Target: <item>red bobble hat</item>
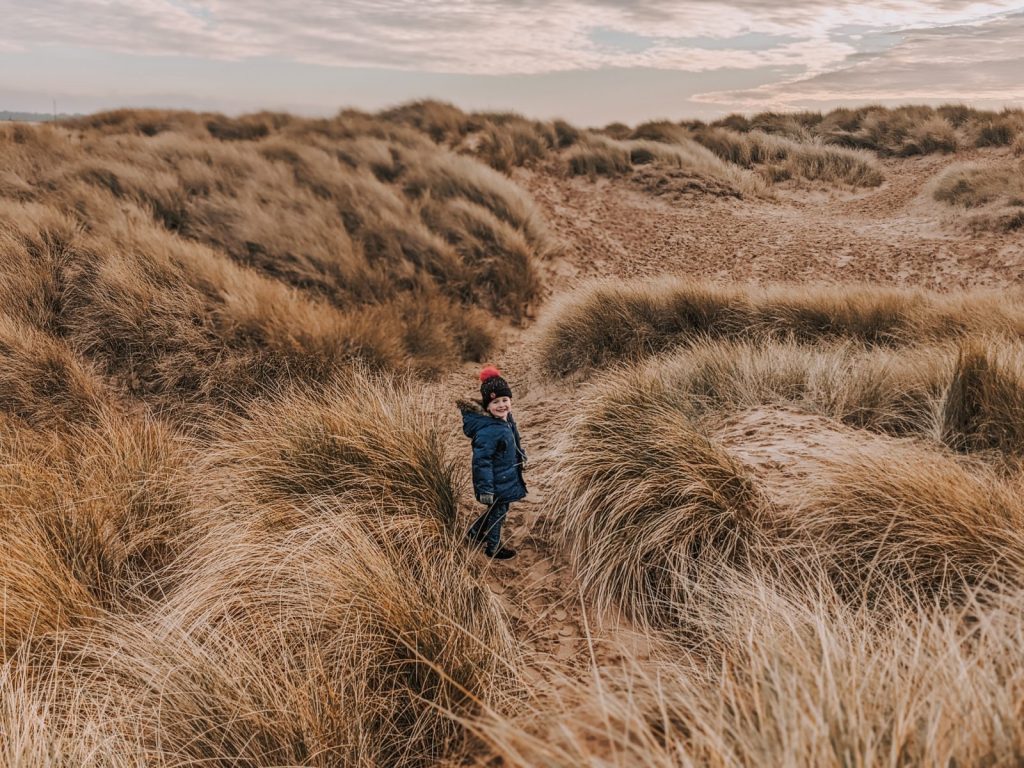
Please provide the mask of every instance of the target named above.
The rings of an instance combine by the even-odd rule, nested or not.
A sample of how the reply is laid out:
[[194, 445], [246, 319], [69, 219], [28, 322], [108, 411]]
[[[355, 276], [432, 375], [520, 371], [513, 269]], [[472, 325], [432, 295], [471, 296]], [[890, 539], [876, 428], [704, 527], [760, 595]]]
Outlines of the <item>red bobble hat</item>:
[[490, 402], [499, 397], [505, 396], [511, 398], [512, 394], [510, 386], [502, 376], [497, 368], [492, 366], [487, 366], [481, 370], [479, 377], [481, 381], [481, 400], [483, 408], [486, 410]]

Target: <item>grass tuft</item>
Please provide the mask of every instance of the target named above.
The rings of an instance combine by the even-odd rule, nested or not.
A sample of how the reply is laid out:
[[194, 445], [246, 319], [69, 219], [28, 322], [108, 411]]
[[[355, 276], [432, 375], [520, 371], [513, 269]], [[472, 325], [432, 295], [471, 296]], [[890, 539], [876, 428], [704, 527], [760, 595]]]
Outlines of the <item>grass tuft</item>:
[[641, 628], [685, 632], [687, 607], [700, 584], [719, 570], [749, 569], [762, 556], [771, 536], [771, 505], [750, 474], [720, 446], [689, 419], [669, 383], [644, 372], [626, 372], [588, 393], [588, 410], [574, 419], [566, 437], [567, 449], [558, 462], [555, 493], [546, 501], [549, 509], [557, 511], [561, 541], [583, 590], [601, 606], [618, 608]]
[[1024, 364], [1018, 349], [1015, 354], [1004, 351], [1000, 355], [991, 347], [976, 343], [965, 345], [961, 348], [953, 376], [945, 398], [942, 420], [944, 441], [958, 451], [997, 451], [1009, 457], [1024, 456]]
[[797, 533], [824, 544], [826, 569], [842, 594], [873, 604], [898, 592], [925, 605], [963, 600], [978, 588], [1005, 589], [1019, 584], [1024, 562], [1024, 509], [1016, 492], [983, 467], [962, 465], [944, 455], [914, 447], [899, 449], [891, 447], [885, 452], [866, 452], [833, 459], [812, 482], [808, 501], [795, 512]]
[[935, 179], [932, 194], [937, 201], [968, 210], [971, 214], [963, 217], [972, 228], [980, 230], [1015, 230], [1024, 226], [1024, 161], [994, 168], [976, 164], [960, 164], [949, 167]]
[[260, 404], [246, 420], [229, 419], [221, 428], [221, 437], [209, 452], [207, 474], [223, 486], [226, 499], [249, 495], [254, 506], [276, 498], [299, 502], [324, 495], [371, 505], [378, 511], [409, 515], [434, 523], [440, 531], [455, 531], [458, 509], [458, 491], [465, 478], [444, 446], [442, 427], [418, 400], [410, 383], [403, 385], [367, 373], [355, 372], [320, 389], [293, 389]]
[[1006, 335], [1011, 338], [1024, 337], [1024, 319], [1011, 298], [981, 292], [947, 296], [918, 290], [876, 288], [867, 286], [821, 287], [774, 286], [763, 289], [697, 283], [677, 279], [653, 289], [641, 284], [597, 284], [575, 294], [547, 325], [541, 343], [541, 363], [549, 376], [567, 376], [640, 359], [706, 338], [745, 339], [794, 339], [803, 343], [848, 340], [874, 346], [904, 346], [980, 334]]

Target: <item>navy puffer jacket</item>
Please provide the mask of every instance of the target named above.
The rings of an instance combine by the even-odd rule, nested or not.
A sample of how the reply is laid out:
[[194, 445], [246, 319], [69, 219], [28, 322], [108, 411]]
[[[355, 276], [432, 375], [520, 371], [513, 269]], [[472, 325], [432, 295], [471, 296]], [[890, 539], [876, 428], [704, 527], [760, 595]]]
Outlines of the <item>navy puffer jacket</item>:
[[475, 404], [462, 401], [459, 406], [462, 412], [464, 433], [472, 440], [473, 455], [472, 462], [472, 474], [475, 494], [478, 500], [481, 495], [492, 494], [497, 502], [509, 503], [526, 497], [527, 490], [523, 477], [523, 466], [526, 460], [526, 455], [522, 448], [519, 432], [511, 413], [506, 421], [491, 416]]

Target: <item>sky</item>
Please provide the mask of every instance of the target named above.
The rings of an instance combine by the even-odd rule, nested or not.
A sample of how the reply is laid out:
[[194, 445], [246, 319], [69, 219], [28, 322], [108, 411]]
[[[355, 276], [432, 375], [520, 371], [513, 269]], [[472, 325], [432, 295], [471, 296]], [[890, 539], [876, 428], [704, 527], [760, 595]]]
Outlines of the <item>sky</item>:
[[0, 110], [83, 112], [127, 106], [172, 107], [237, 113], [266, 109], [327, 116], [347, 107], [375, 110], [416, 99], [437, 98], [470, 110], [512, 110], [537, 118], [561, 117], [583, 126], [657, 119], [711, 118], [738, 111], [826, 109], [841, 105], [963, 102], [979, 107], [1024, 106], [1024, 1], [912, 0], [731, 0], [304, 0], [0, 0]]

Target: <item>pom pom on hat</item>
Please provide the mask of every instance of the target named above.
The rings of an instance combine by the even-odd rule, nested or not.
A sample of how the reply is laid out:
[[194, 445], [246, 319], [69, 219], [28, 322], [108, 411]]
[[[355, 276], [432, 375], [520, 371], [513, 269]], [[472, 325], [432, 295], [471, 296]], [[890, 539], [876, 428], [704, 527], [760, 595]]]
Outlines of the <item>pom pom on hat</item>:
[[485, 382], [495, 377], [500, 377], [501, 375], [500, 371], [495, 366], [486, 366], [480, 371], [479, 376], [481, 382]]

